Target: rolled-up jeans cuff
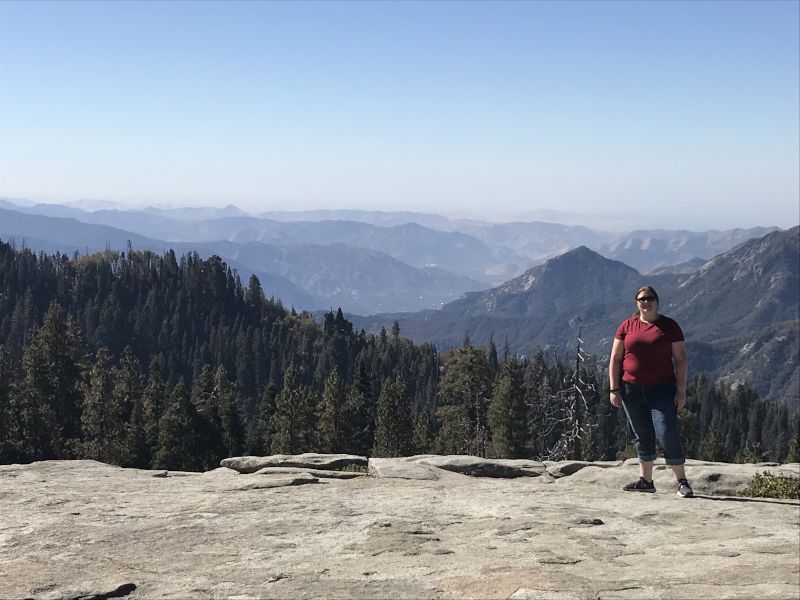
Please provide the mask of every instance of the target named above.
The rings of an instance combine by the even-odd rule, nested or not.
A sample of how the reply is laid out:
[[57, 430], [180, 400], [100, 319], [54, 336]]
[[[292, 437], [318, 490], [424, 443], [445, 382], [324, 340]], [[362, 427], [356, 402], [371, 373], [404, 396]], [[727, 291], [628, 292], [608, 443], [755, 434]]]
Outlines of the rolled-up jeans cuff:
[[654, 454], [655, 455], [650, 455], [638, 456], [639, 463], [644, 462], [652, 462], [656, 460], [657, 456]]
[[685, 464], [685, 458], [665, 458], [665, 463], [668, 465], [681, 465]]

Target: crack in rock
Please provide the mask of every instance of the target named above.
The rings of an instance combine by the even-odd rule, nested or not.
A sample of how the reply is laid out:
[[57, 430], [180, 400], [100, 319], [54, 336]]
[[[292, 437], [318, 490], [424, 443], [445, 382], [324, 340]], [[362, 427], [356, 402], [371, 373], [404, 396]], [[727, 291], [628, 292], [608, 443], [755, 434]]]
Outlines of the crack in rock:
[[[59, 597], [57, 600], [106, 600], [114, 598], [121, 598], [127, 596], [137, 589], [137, 585], [133, 583], [124, 583], [112, 590], [107, 592], [91, 593], [66, 596]], [[35, 600], [31, 598], [25, 600]]]

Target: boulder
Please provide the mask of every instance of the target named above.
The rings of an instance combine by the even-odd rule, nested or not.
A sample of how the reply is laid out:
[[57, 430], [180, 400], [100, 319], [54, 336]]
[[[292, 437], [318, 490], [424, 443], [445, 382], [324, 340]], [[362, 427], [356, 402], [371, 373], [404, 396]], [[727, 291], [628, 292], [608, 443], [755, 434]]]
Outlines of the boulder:
[[444, 472], [440, 469], [422, 464], [410, 462], [395, 458], [370, 458], [368, 468], [370, 476], [378, 478], [387, 479], [428, 480], [439, 480]]
[[293, 455], [249, 456], [226, 458], [221, 461], [221, 466], [233, 469], [241, 473], [254, 473], [264, 468], [271, 467], [283, 467], [312, 468], [327, 470], [333, 470], [349, 466], [367, 466], [367, 458], [361, 456], [345, 454], [329, 454], [303, 453], [305, 454]]
[[238, 476], [241, 474], [236, 470], [224, 467], [219, 467], [202, 473], [202, 476], [207, 477], [225, 477]]

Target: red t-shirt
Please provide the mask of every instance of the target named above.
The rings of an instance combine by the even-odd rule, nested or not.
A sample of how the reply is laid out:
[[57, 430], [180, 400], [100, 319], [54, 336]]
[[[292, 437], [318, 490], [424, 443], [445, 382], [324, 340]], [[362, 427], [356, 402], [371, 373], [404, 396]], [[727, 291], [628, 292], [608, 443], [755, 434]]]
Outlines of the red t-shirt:
[[672, 358], [672, 343], [684, 341], [684, 335], [678, 324], [670, 318], [661, 315], [652, 323], [643, 322], [637, 316], [629, 318], [622, 323], [617, 330], [615, 338], [623, 341], [624, 348], [623, 369], [623, 381], [641, 385], [655, 385], [676, 380]]

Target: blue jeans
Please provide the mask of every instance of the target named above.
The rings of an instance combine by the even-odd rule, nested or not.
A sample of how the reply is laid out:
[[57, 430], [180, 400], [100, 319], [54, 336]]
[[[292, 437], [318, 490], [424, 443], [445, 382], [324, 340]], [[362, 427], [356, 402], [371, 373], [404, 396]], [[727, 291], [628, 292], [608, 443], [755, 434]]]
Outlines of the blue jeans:
[[680, 465], [686, 463], [680, 440], [677, 411], [674, 401], [677, 386], [672, 382], [649, 386], [640, 385], [622, 382], [623, 407], [635, 438], [637, 454], [640, 462], [654, 461], [656, 457], [656, 437], [663, 448], [666, 465]]

